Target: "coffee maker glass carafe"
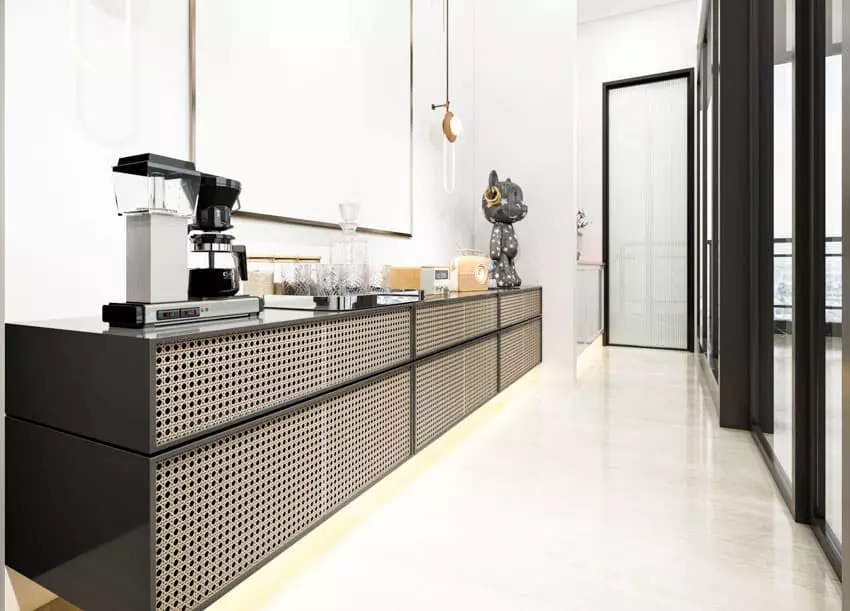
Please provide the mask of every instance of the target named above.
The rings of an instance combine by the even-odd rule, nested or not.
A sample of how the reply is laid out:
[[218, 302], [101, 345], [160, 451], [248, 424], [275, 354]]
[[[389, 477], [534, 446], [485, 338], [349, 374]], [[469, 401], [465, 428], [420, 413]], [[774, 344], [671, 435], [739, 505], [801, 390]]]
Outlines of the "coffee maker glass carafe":
[[238, 210], [238, 199], [241, 188], [239, 181], [203, 173], [194, 214], [194, 223], [190, 226], [192, 249], [189, 261], [189, 295], [193, 298], [229, 297], [238, 294], [241, 280], [247, 280], [247, 256], [244, 246], [234, 244], [233, 236], [222, 232], [232, 229], [231, 214], [234, 209]]

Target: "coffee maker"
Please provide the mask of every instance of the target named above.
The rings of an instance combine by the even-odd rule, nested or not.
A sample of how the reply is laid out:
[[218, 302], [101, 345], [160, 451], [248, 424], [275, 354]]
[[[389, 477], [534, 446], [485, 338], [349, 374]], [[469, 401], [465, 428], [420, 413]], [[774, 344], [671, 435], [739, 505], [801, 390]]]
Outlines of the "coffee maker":
[[189, 296], [193, 298], [213, 298], [234, 296], [240, 289], [240, 280], [247, 280], [247, 254], [244, 246], [233, 244], [234, 236], [223, 233], [232, 228], [231, 219], [232, 211], [238, 209], [241, 185], [238, 181], [209, 174], [202, 174], [193, 223], [190, 228], [190, 240], [193, 246], [189, 261]]
[[[248, 277], [245, 247], [233, 245], [233, 236], [221, 233], [231, 227], [231, 213], [242, 186], [236, 181], [198, 172], [192, 162], [149, 154], [121, 158], [113, 170], [117, 214], [126, 218], [126, 302], [103, 305], [102, 319], [115, 327], [142, 328], [183, 323], [255, 316], [264, 309], [262, 300], [256, 297], [236, 296], [242, 279]], [[189, 241], [193, 246], [191, 254], [188, 247]]]

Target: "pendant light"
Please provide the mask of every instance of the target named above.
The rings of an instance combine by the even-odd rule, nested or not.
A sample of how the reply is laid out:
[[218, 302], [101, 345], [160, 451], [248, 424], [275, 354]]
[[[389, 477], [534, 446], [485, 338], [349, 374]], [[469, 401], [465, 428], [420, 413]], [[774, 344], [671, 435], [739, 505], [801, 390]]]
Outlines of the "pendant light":
[[446, 54], [446, 93], [445, 102], [441, 104], [432, 104], [432, 111], [442, 107], [445, 111], [442, 122], [442, 128], [445, 138], [443, 145], [443, 175], [444, 189], [450, 193], [454, 191], [455, 182], [454, 178], [455, 168], [455, 159], [454, 144], [461, 133], [463, 126], [461, 120], [452, 111], [450, 105], [450, 31], [449, 27], [450, 21], [449, 0], [444, 0], [444, 23]]
[[444, 23], [446, 54], [446, 93], [445, 102], [441, 104], [432, 104], [432, 110], [439, 108], [444, 108], [445, 112], [442, 123], [442, 127], [445, 137], [450, 143], [454, 143], [462, 130], [462, 121], [451, 111], [450, 104], [450, 28], [450, 11], [449, 0], [444, 0]]

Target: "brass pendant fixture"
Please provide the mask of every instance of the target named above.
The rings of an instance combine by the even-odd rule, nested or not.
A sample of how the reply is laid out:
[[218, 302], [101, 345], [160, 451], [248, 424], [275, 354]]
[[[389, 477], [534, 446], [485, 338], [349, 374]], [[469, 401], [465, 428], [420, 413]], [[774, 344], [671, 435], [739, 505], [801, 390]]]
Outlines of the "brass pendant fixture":
[[450, 102], [447, 100], [444, 104], [436, 105], [432, 105], [432, 110], [439, 108], [445, 108], [446, 110], [442, 122], [442, 130], [449, 143], [454, 143], [462, 130], [462, 124], [460, 120], [450, 109]]

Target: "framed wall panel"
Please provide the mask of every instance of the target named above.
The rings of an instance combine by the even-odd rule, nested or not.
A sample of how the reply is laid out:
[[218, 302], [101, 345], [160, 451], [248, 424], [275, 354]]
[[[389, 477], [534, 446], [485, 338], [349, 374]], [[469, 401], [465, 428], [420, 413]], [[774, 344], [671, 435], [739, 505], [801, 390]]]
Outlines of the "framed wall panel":
[[193, 0], [191, 37], [194, 121], [191, 144], [198, 164], [204, 171], [232, 176], [243, 182], [242, 214], [264, 219], [323, 227], [338, 228], [340, 202], [360, 202], [363, 230], [408, 237], [412, 231], [412, 2], [325, 0], [310, 3], [291, 0], [255, 0], [244, 6], [227, 0]]

